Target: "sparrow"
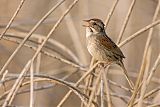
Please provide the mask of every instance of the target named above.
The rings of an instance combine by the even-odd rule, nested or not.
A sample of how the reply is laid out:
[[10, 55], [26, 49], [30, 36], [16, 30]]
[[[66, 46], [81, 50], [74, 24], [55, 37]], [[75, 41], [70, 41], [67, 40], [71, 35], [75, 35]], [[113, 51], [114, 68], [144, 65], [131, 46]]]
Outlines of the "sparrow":
[[83, 20], [84, 22], [83, 26], [86, 28], [86, 36], [87, 44], [87, 48], [89, 52], [93, 58], [99, 61], [101, 61], [109, 63], [115, 63], [119, 65], [123, 70], [127, 80], [131, 88], [133, 89], [133, 84], [131, 80], [130, 80], [126, 70], [123, 63], [123, 60], [125, 57], [121, 50], [120, 49], [107, 35], [105, 31], [105, 26], [101, 19], [94, 18], [93, 19], [85, 20]]

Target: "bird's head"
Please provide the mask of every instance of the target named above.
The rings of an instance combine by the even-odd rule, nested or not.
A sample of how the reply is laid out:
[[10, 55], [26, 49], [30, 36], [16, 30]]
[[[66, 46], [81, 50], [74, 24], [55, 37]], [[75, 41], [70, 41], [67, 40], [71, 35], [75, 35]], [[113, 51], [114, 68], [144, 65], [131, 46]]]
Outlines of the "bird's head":
[[95, 18], [87, 20], [83, 20], [84, 22], [83, 26], [87, 28], [88, 30], [89, 28], [89, 31], [93, 33], [97, 33], [104, 32], [104, 26], [105, 26], [103, 22], [102, 21], [102, 20]]

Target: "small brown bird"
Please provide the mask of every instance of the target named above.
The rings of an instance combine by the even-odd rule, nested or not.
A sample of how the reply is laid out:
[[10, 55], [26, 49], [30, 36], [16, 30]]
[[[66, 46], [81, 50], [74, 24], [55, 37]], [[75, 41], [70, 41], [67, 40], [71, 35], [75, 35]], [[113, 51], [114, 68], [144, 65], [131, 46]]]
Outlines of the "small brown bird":
[[125, 57], [120, 49], [107, 35], [105, 31], [104, 24], [100, 19], [92, 18], [94, 19], [84, 20], [84, 22], [85, 22], [83, 26], [86, 27], [86, 31], [87, 47], [89, 52], [95, 60], [102, 61], [114, 63], [114, 62], [122, 67], [123, 70], [128, 81], [131, 88], [133, 88], [133, 84], [129, 78], [126, 70], [123, 63], [123, 58], [125, 58]]

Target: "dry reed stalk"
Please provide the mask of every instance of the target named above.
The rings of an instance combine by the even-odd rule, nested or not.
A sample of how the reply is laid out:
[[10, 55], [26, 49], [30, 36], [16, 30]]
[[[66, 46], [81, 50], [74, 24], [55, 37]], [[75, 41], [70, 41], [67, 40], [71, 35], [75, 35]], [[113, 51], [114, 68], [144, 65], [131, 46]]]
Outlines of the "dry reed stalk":
[[[120, 72], [118, 71], [120, 70], [114, 70], [111, 72], [109, 72], [109, 74], [114, 75], [124, 75]], [[152, 77], [152, 82], [156, 84], [160, 84], [159, 78], [157, 77]], [[130, 72], [129, 76], [133, 77], [131, 78], [136, 78], [138, 75], [138, 73], [134, 72]], [[134, 69], [133, 71], [135, 71]]]
[[[60, 79], [50, 76], [42, 74], [35, 74], [34, 77], [38, 77], [39, 78], [32, 81], [37, 82], [45, 81], [52, 82], [55, 84], [60, 84], [65, 86], [72, 90], [76, 95], [78, 95], [81, 100], [85, 102], [83, 99], [83, 97], [87, 99], [89, 99], [86, 95], [82, 93], [79, 89], [73, 86], [68, 82], [61, 79]], [[24, 85], [29, 85], [30, 83], [30, 81], [28, 81], [26, 82], [22, 84], [21, 83], [21, 87], [26, 86]], [[22, 77], [29, 77], [30, 79], [30, 75], [26, 75], [24, 76]], [[10, 90], [5, 93], [7, 94], [11, 91]], [[93, 101], [92, 103], [96, 105], [98, 105]], [[19, 79], [19, 76], [18, 77]]]
[[28, 61], [28, 62], [18, 77], [16, 81], [9, 92], [2, 106], [3, 107], [5, 107], [11, 104], [13, 100], [14, 96], [15, 98], [16, 93], [18, 90], [24, 78], [23, 76], [28, 70], [30, 66], [31, 62], [32, 61]]
[[[50, 79], [46, 79], [47, 76], [49, 76], [49, 75], [44, 75], [44, 74], [33, 74], [36, 75], [37, 78], [33, 80], [34, 82], [49, 81]], [[68, 81], [64, 81], [63, 77], [62, 79], [59, 79], [59, 81], [64, 81], [64, 82], [73, 86], [75, 84], [74, 82], [68, 82]], [[21, 87], [27, 86], [27, 85], [30, 85], [30, 81], [25, 82], [21, 85]], [[77, 87], [81, 89], [85, 89], [86, 87], [84, 85], [80, 85]], [[49, 85], [49, 87], [52, 87], [58, 85], [59, 83], [57, 84], [57, 82], [55, 82], [52, 86]], [[20, 91], [17, 94], [22, 94], [22, 93], [26, 93], [26, 90], [24, 91], [24, 90]], [[26, 75], [24, 76], [25, 78], [30, 78], [30, 75]], [[43, 89], [48, 89], [48, 85], [46, 85], [46, 88], [43, 88]], [[93, 90], [93, 88], [89, 88], [89, 90]], [[45, 78], [41, 78], [42, 76], [45, 76]], [[52, 77], [52, 78], [58, 79], [58, 78]], [[29, 92], [29, 89], [27, 89], [27, 92]], [[50, 76], [51, 77], [51, 76]], [[16, 77], [17, 78], [17, 77]], [[57, 80], [56, 80], [57, 81]]]
[[[82, 101], [84, 101], [85, 105], [86, 103], [85, 104], [86, 101], [83, 100], [83, 97], [87, 99], [89, 99], [88, 96], [87, 96], [84, 94], [77, 88], [73, 86], [68, 82], [61, 79], [56, 78], [51, 76], [40, 74], [36, 75], [38, 74], [33, 75], [36, 77], [38, 77], [40, 78], [33, 81], [35, 82], [39, 82], [44, 81], [53, 82], [54, 84], [57, 83], [55, 84], [60, 84], [65, 86], [72, 90]], [[30, 82], [26, 82], [22, 85], [30, 84]], [[98, 105], [93, 101], [92, 103], [96, 105]]]
[[[58, 60], [62, 62], [72, 66], [73, 67], [77, 68], [83, 71], [86, 71], [86, 69], [68, 60], [62, 58], [53, 54], [43, 50], [41, 50], [41, 54], [42, 53], [45, 55]], [[20, 42], [13, 39], [4, 37], [5, 40], [19, 44], [20, 44]], [[37, 50], [37, 47], [26, 44], [23, 45], [31, 49], [36, 50]]]
[[[84, 49], [82, 43], [80, 41], [80, 36], [76, 28], [73, 20], [69, 12], [68, 14], [69, 20], [65, 20], [65, 22], [69, 31], [70, 35], [71, 38], [73, 43], [74, 49], [75, 49], [79, 59], [80, 59], [81, 63], [80, 61], [80, 65], [82, 65], [82, 62], [85, 66], [87, 63], [87, 57], [84, 51]], [[66, 10], [66, 3], [64, 3], [61, 8], [63, 11]]]
[[124, 90], [131, 93], [132, 92], [134, 91], [126, 87], [115, 82], [111, 80], [108, 80], [109, 83]]
[[120, 31], [119, 36], [118, 34], [117, 44], [119, 44], [121, 40], [126, 28], [130, 17], [133, 10], [133, 8], [136, 2], [136, 0], [132, 0], [132, 2], [128, 10], [128, 12], [126, 16]]
[[39, 54], [43, 47], [46, 43], [52, 34], [62, 21], [64, 18], [70, 11], [75, 5], [79, 0], [76, 0], [72, 3], [71, 4], [68, 8], [61, 16], [52, 28], [42, 43], [38, 48], [32, 58], [31, 61], [34, 61], [38, 54]]
[[[138, 77], [136, 81], [136, 83], [133, 94], [130, 101], [128, 106], [131, 107], [132, 107], [132, 105], [134, 102], [134, 100], [137, 94], [139, 87], [141, 83], [141, 81], [143, 82], [142, 89], [140, 93], [140, 101], [138, 103], [138, 107], [142, 107], [143, 106], [142, 102], [143, 104], [143, 99], [145, 92], [146, 88], [147, 88], [146, 84], [146, 80], [148, 76], [148, 72], [145, 72], [146, 63], [146, 59], [148, 50], [149, 47], [151, 42], [153, 29], [151, 29], [148, 36], [144, 51], [142, 62], [140, 70]], [[159, 11], [160, 6], [160, 2], [157, 6], [154, 16], [152, 21], [153, 23], [156, 19]]]
[[[1, 80], [2, 81], [4, 81], [7, 74], [8, 74], [8, 70], [6, 70], [3, 74]], [[3, 84], [0, 84], [0, 88], [2, 85], [5, 93], [6, 90], [5, 83], [1, 83]]]
[[[84, 74], [82, 76], [75, 84], [74, 87], [75, 85], [75, 87], [79, 85], [81, 81], [87, 77], [93, 70], [94, 69], [96, 68], [99, 63], [98, 61], [95, 65], [94, 63], [94, 66], [93, 66]], [[57, 107], [61, 107], [64, 102], [65, 102], [72, 92], [72, 90], [70, 90], [63, 98], [57, 106]]]
[[159, 107], [160, 105], [160, 103], [156, 103], [158, 104], [153, 104], [146, 107]]
[[[106, 76], [108, 76], [108, 73], [109, 66], [107, 66], [105, 70], [103, 71], [102, 72], [102, 73], [104, 84], [106, 90], [107, 96], [106, 94], [107, 98], [107, 101], [108, 107], [112, 107], [112, 102], [110, 94], [109, 86], [108, 82], [109, 84], [107, 77]], [[106, 69], [107, 73], [105, 73], [105, 71]], [[105, 90], [104, 91], [105, 93]], [[106, 75], [106, 74], [107, 74], [107, 75]]]
[[[105, 101], [104, 100], [102, 97], [104, 97], [104, 90], [103, 92], [104, 88], [104, 83], [102, 79], [102, 74], [100, 80], [99, 84], [97, 84], [97, 87], [95, 88], [97, 88], [95, 93], [94, 96], [93, 101], [97, 102], [97, 104], [99, 100], [100, 102], [99, 107], [100, 106], [104, 106], [104, 104], [100, 103]], [[88, 91], [89, 89], [92, 93], [93, 87], [92, 85], [92, 87], [88, 87]], [[97, 76], [96, 72], [95, 74], [94, 72], [95, 76], [96, 78]], [[92, 103], [92, 106], [90, 107], [95, 107]], [[93, 86], [95, 84], [95, 80], [94, 79], [94, 83]], [[90, 88], [91, 88], [91, 89], [90, 90]]]
[[36, 52], [32, 58], [31, 61], [32, 63], [37, 56], [41, 50], [44, 45], [47, 41], [51, 35], [55, 30], [64, 18], [73, 7], [79, 0], [76, 0], [72, 3], [71, 4], [69, 7], [62, 15], [53, 27], [50, 31], [47, 36], [42, 43], [38, 48]]
[[21, 0], [21, 1], [18, 6], [15, 12], [9, 22], [6, 27], [3, 31], [0, 36], [0, 39], [2, 39], [4, 34], [5, 34], [10, 27], [14, 20], [18, 14], [23, 5], [25, 1], [26, 0]]
[[[152, 90], [146, 94], [145, 95], [143, 98], [144, 99], [146, 99], [160, 90], [160, 87], [156, 88]], [[141, 99], [137, 99], [133, 105], [136, 105], [139, 101]]]
[[[34, 90], [41, 90], [50, 88], [56, 85], [56, 84], [51, 85], [53, 86], [43, 86], [39, 88], [34, 88]], [[17, 79], [19, 75], [18, 75], [14, 78], [9, 78], [2, 81], [1, 80], [2, 84], [6, 83], [7, 80], [8, 82], [13, 80]], [[72, 72], [67, 75], [66, 75], [61, 79], [64, 80], [68, 78], [72, 75], [76, 73], [77, 71], [73, 72]], [[2, 100], [9, 92], [10, 91], [6, 91], [3, 95], [0, 96], [0, 100]], [[30, 92], [30, 90], [26, 90], [24, 91], [16, 93], [18, 94], [21, 93], [19, 94], [23, 93]], [[24, 83], [20, 86], [23, 87], [23, 85], [27, 84], [28, 83], [29, 84], [31, 82], [28, 82]], [[27, 76], [30, 77], [30, 75], [25, 75], [26, 78]], [[38, 75], [38, 74], [37, 73], [37, 75]], [[35, 81], [35, 80], [34, 79], [34, 81]]]
[[158, 87], [148, 92], [144, 97], [144, 99], [148, 98], [152, 95], [155, 94], [155, 93], [160, 91], [160, 87]]
[[0, 75], [2, 75], [2, 74], [6, 68], [10, 63], [19, 50], [21, 49], [24, 44], [33, 33], [40, 25], [50, 14], [62, 4], [65, 0], [62, 0], [59, 2], [48, 11], [37, 23], [26, 36], [23, 40], [14, 51], [12, 54], [3, 66], [0, 72]]
[[[95, 93], [98, 97], [100, 91], [98, 91], [96, 90], [99, 89], [101, 90], [101, 107], [105, 106], [103, 105], [104, 101], [103, 102], [104, 96], [103, 91], [105, 87], [102, 86], [108, 86], [108, 82], [109, 83], [120, 88], [129, 92], [131, 92], [133, 91], [129, 89], [112, 81], [108, 80], [107, 79], [105, 75], [105, 78], [102, 78], [102, 75], [100, 76], [101, 82], [96, 84], [102, 88], [93, 88], [89, 86], [90, 87], [86, 87], [83, 85], [79, 85], [80, 82], [89, 75], [96, 66], [93, 68], [93, 64], [89, 70], [88, 69], [89, 73], [87, 71], [78, 81], [79, 83], [73, 84], [75, 83], [68, 82], [68, 85], [64, 85], [70, 88], [70, 92], [64, 101], [67, 99], [71, 92], [74, 92], [81, 100], [81, 102], [84, 102], [84, 106], [88, 105], [87, 104], [86, 100], [85, 102], [85, 97], [87, 101], [88, 99], [88, 97], [77, 88], [75, 88], [79, 86], [79, 88], [86, 89], [94, 94], [93, 97], [90, 97], [89, 104], [92, 105], [92, 103], [96, 105], [94, 106], [97, 106], [97, 103], [95, 101]], [[132, 106], [133, 106], [139, 102], [141, 99], [141, 104], [143, 103], [149, 105], [148, 107], [160, 106], [159, 105], [158, 103], [153, 104], [155, 103], [154, 102], [143, 100], [147, 98], [147, 97], [151, 97], [152, 94], [158, 92], [160, 89], [158, 88], [157, 88], [146, 94], [145, 95], [145, 90], [146, 90], [148, 85], [152, 78], [154, 73], [156, 70], [160, 62], [160, 53], [154, 64], [152, 68], [148, 77], [147, 76], [148, 74], [145, 75], [142, 82], [140, 82], [139, 88], [142, 84], [140, 100], [135, 98], [135, 100]], [[86, 71], [86, 69], [78, 65], [82, 65], [78, 59], [75, 61], [75, 59], [73, 58], [76, 63], [78, 62], [78, 64], [73, 63], [72, 61], [66, 60], [51, 53], [42, 50], [47, 41], [50, 41], [49, 36], [50, 33], [47, 36], [47, 38], [44, 37], [43, 40], [46, 42], [40, 43], [36, 42], [38, 43], [36, 44], [40, 46], [37, 48], [24, 42], [23, 46], [25, 46], [29, 47], [34, 50], [36, 50], [36, 52], [32, 58], [32, 62], [41, 54], [40, 52], [44, 53], [46, 55], [59, 60], [62, 62], [67, 63], [79, 69]], [[151, 24], [141, 29], [129, 37], [125, 40], [119, 45], [120, 47], [134, 39], [134, 38], [139, 36], [142, 33], [148, 30], [150, 30], [148, 35], [152, 35], [150, 33], [154, 26], [155, 26], [160, 23], [160, 20], [155, 21], [155, 19]], [[129, 97], [130, 96], [120, 95], [116, 93], [108, 92], [109, 90], [110, 89], [106, 90], [106, 98], [104, 99], [107, 99], [109, 103], [108, 104], [109, 107], [112, 105], [111, 98], [108, 98], [112, 96], [113, 96], [123, 100], [128, 103]], [[29, 75], [28, 74], [28, 78], [32, 79], [31, 81], [26, 84], [30, 84], [32, 88], [30, 88], [30, 94], [32, 97], [30, 100], [32, 102], [29, 104], [33, 105], [33, 88], [34, 90], [33, 83], [34, 82], [38, 82], [43, 81], [43, 76], [39, 75], [39, 77], [38, 79], [33, 80], [33, 74]], [[119, 40], [118, 41], [120, 42], [123, 35], [126, 27], [132, 10], [131, 8], [133, 8], [134, 7], [130, 6], [130, 10], [127, 15], [129, 14], [128, 19], [125, 19], [124, 23], [119, 36]], [[149, 63], [146, 63], [146, 66], [148, 66], [148, 68], [144, 67], [145, 69], [144, 73], [150, 72], [149, 71]], [[111, 14], [108, 14], [108, 23], [106, 20], [106, 25], [108, 25], [111, 15], [112, 17], [113, 12], [113, 10]], [[119, 0], [115, 0], [114, 4], [111, 10], [113, 9], [114, 10]], [[55, 85], [55, 80], [49, 79], [46, 75], [46, 80], [48, 81], [52, 81]], [[20, 43], [20, 42], [16, 40], [12, 40], [12, 38], [7, 39], [7, 40], [12, 41], [17, 41], [14, 43]], [[15, 93], [10, 99], [10, 101], [11, 103], [15, 96]], [[1, 75], [5, 75], [5, 72], [3, 72], [7, 69], [5, 68]], [[52, 30], [49, 32], [54, 32], [54, 29], [55, 25]], [[145, 60], [148, 56], [148, 52], [147, 50], [147, 52]], [[14, 92], [17, 92], [19, 88], [19, 85], [18, 88], [14, 89], [17, 90]], [[106, 84], [104, 80], [102, 79], [106, 79], [107, 85]], [[145, 86], [141, 83], [147, 84], [147, 86]], [[95, 81], [91, 80], [92, 83], [95, 83]], [[133, 3], [135, 0], [132, 1], [133, 5], [132, 3], [133, 6], [135, 4]], [[131, 75], [132, 77], [136, 77], [135, 75]], [[148, 45], [148, 49], [150, 48], [150, 45]], [[24, 83], [20, 86], [24, 87], [22, 86], [26, 83]], [[36, 87], [36, 89], [40, 89], [39, 87]], [[5, 95], [9, 95], [8, 93], [11, 91], [7, 91], [9, 92]], [[41, 87], [41, 89], [45, 89], [45, 88]], [[74, 28], [73, 22], [72, 24], [73, 25], [72, 27]], [[93, 76], [94, 78], [98, 76]], [[50, 86], [46, 87], [46, 88], [47, 89]], [[156, 83], [159, 83], [157, 80]], [[1, 36], [4, 36], [5, 32], [4, 34]], [[59, 48], [62, 49], [63, 51], [63, 48]], [[5, 81], [4, 79], [2, 82], [2, 84], [4, 80]], [[135, 73], [134, 73], [134, 74], [138, 75]], [[2, 37], [5, 38], [7, 37]], [[36, 75], [37, 76], [38, 78], [38, 75]], [[71, 88], [74, 87], [73, 89]], [[1, 74], [1, 70], [0, 72]]]
[[[146, 94], [144, 98], [146, 98], [158, 91], [159, 91], [160, 88], [156, 88], [158, 89], [155, 89], [150, 92]], [[136, 102], [134, 104], [139, 100], [140, 99], [136, 100]], [[29, 83], [29, 82], [28, 81], [28, 83]]]
[[[43, 81], [47, 79], [42, 79], [41, 77], [47, 78], [51, 78], [56, 81], [60, 81], [63, 79], [59, 79], [57, 80], [57, 78], [51, 77], [49, 77], [45, 75], [39, 74], [41, 75], [35, 75], [36, 77], [40, 77], [39, 79], [35, 79], [34, 82], [38, 81], [36, 82], [41, 81]], [[153, 90], [147, 94], [149, 95], [147, 96], [145, 97], [147, 97], [151, 95], [152, 94], [153, 94], [159, 90], [160, 88], [155, 89], [157, 90]], [[120, 95], [111, 93], [112, 96], [119, 96], [119, 98], [124, 98], [128, 97], [126, 96]], [[20, 86], [24, 87], [23, 86], [30, 83], [29, 81], [24, 83]], [[30, 77], [30, 75], [26, 75], [25, 77]], [[70, 83], [69, 83], [65, 81], [67, 84], [72, 84]], [[48, 81], [49, 80], [47, 80], [47, 81]], [[54, 82], [54, 81], [53, 80], [53, 82]], [[62, 84], [63, 84], [63, 83], [62, 82]], [[120, 96], [121, 96], [122, 97], [120, 97]], [[128, 99], [129, 101], [129, 98]], [[146, 102], [145, 101], [145, 103], [146, 103]]]
[[30, 68], [30, 107], [34, 107], [34, 80], [33, 82], [34, 78], [34, 63], [32, 61]]
[[110, 10], [110, 12], [109, 12], [105, 21], [105, 27], [107, 27], [111, 18], [116, 7], [119, 1], [120, 0], [115, 0]]
[[157, 68], [160, 63], [160, 52], [151, 70], [147, 79], [147, 83], [146, 84], [148, 85], [152, 78], [154, 73], [155, 73], [155, 72]]
[[[51, 45], [55, 46], [61, 50], [72, 58], [77, 64], [81, 65], [81, 64], [77, 56], [67, 47], [61, 43], [51, 38], [48, 40], [48, 43], [53, 44]], [[22, 32], [18, 31], [13, 31], [8, 33], [7, 32], [6, 37], [11, 37], [19, 39], [23, 39], [27, 33]], [[45, 36], [43, 35], [37, 34], [36, 33], [32, 34], [32, 38], [31, 36], [30, 39], [27, 41], [33, 42], [38, 45], [40, 43], [42, 42], [36, 42], [31, 40], [34, 39], [38, 39], [36, 40], [40, 39], [44, 40], [45, 38]], [[44, 47], [47, 48], [48, 50], [48, 47]]]
[[104, 104], [104, 83], [102, 75], [104, 74], [101, 75], [100, 88], [99, 87], [100, 91], [100, 105], [101, 103], [100, 107], [105, 107]]
[[[41, 59], [41, 54], [43, 53], [39, 53], [37, 57], [35, 63], [36, 61], [35, 68], [35, 73], [38, 74], [40, 73], [40, 69]], [[33, 101], [34, 103], [36, 99], [36, 95], [37, 95], [35, 91], [33, 98]], [[35, 83], [35, 84], [33, 87], [34, 92], [36, 87], [37, 88], [38, 87], [38, 83]], [[38, 43], [42, 43], [42, 38], [38, 38]], [[35, 102], [33, 105], [33, 107], [35, 107]], [[35, 88], [34, 89], [34, 87], [35, 87]]]
[[97, 88], [100, 82], [102, 71], [103, 70], [100, 70], [96, 80], [95, 79], [95, 84], [94, 84], [92, 92], [91, 90], [91, 95], [90, 95], [88, 103], [86, 107], [91, 107], [92, 103], [92, 101], [94, 98], [95, 94], [97, 90]]
[[[35, 72], [36, 70], [36, 74], [39, 74], [41, 61], [41, 53], [39, 53], [38, 57], [37, 55], [36, 65], [35, 70], [36, 68]], [[40, 43], [41, 44], [43, 40], [40, 38], [38, 39], [38, 43]]]
[[[139, 107], [143, 106], [143, 99], [145, 95], [146, 90], [148, 85], [147, 86], [147, 81], [149, 77], [148, 78], [149, 70], [145, 70], [147, 71], [144, 71], [144, 76], [142, 82], [143, 82], [141, 90], [140, 96], [139, 100], [140, 99], [138, 103], [138, 105]], [[154, 14], [152, 22], [154, 22], [157, 18], [160, 8], [160, 1], [157, 5], [157, 7]], [[147, 42], [151, 42], [152, 38], [153, 29], [152, 27], [149, 31]], [[144, 60], [149, 63], [147, 59], [147, 56], [148, 52], [146, 52], [145, 59]], [[148, 49], [147, 49], [149, 52], [150, 43], [148, 43]]]
[[[89, 75], [85, 80], [85, 84], [86, 88], [84, 91], [85, 94], [89, 96], [90, 96], [91, 90], [88, 90], [88, 88], [93, 86], [93, 83], [95, 76], [93, 74]], [[95, 73], [95, 70], [91, 71], [94, 73]], [[83, 107], [83, 106], [84, 105], [80, 106]], [[83, 102], [82, 101], [82, 103], [83, 103]]]
[[[74, 86], [72, 86], [68, 83], [65, 81], [55, 78], [51, 77], [52, 76], [39, 75], [35, 75], [36, 78], [36, 76], [49, 79], [54, 79], [53, 83], [55, 81], [59, 82], [64, 85], [67, 86], [68, 86], [72, 89], [74, 90], [70, 90], [69, 92], [72, 91], [71, 92], [75, 90], [77, 92], [81, 94], [82, 96], [83, 94], [83, 97], [89, 99], [87, 96], [77, 89], [75, 85], [76, 85], [75, 83]], [[79, 79], [81, 80], [77, 82], [77, 84], [80, 83], [80, 81], [84, 79], [90, 72], [86, 72], [84, 76], [83, 74], [83, 78]], [[98, 105], [93, 101], [91, 102], [96, 105]], [[58, 107], [61, 105], [57, 106]], [[91, 69], [91, 71], [92, 71], [92, 70]], [[67, 95], [67, 94], [66, 93], [66, 95]], [[64, 98], [64, 97], [63, 96], [63, 98]], [[82, 99], [83, 99], [84, 98], [82, 98]]]
[[42, 43], [38, 48], [32, 58], [31, 61], [34, 61], [37, 56], [40, 52], [43, 47], [48, 40], [52, 34], [62, 21], [64, 18], [75, 5], [79, 0], [74, 0], [76, 1], [72, 2], [65, 12], [63, 13], [56, 23], [50, 31], [47, 36]]
[[123, 102], [127, 104], [129, 99], [129, 96], [122, 95], [115, 93], [111, 92], [113, 93], [110, 93], [110, 96], [121, 99]]
[[[130, 96], [127, 96], [115, 93], [111, 93], [111, 96], [118, 98], [126, 102], [128, 102], [130, 100]], [[154, 104], [150, 101], [143, 101], [143, 103], [149, 105]]]
[[[87, 89], [90, 87], [92, 87], [95, 79], [95, 76], [92, 74], [88, 76], [85, 80], [85, 84], [86, 90], [85, 88], [84, 93], [88, 96], [90, 96], [91, 92], [92, 91]], [[84, 105], [81, 105], [81, 107], [86, 107]], [[95, 73], [95, 70], [91, 71], [94, 73]], [[83, 102], [81, 103], [83, 104]]]
[[153, 27], [159, 24], [160, 24], [160, 20], [158, 20], [144, 27], [138, 31], [127, 38], [118, 45], [120, 47], [121, 47], [129, 42], [135, 38], [139, 36], [141, 35], [139, 34], [141, 34]]
[[[76, 61], [72, 59], [72, 56], [71, 59], [66, 56], [68, 55], [61, 54], [64, 52], [60, 53], [62, 52], [59, 52], [59, 49], [55, 49], [51, 46], [50, 45], [49, 47], [47, 42], [45, 46], [44, 44], [44, 48], [43, 51], [44, 49], [47, 53], [48, 52], [52, 54], [53, 53], [57, 56], [67, 60], [69, 60], [76, 64], [79, 64], [80, 66], [79, 62], [76, 62]], [[24, 38], [12, 35], [6, 35], [5, 37], [4, 35], [4, 40], [7, 41], [12, 42], [18, 44], [20, 43], [21, 39], [22, 39]], [[27, 41], [24, 45], [26, 48], [28, 44], [28, 47], [30, 45], [30, 47], [28, 48], [33, 47], [37, 48], [42, 42], [38, 42], [37, 40], [31, 40], [31, 39]], [[54, 41], [48, 43], [50, 44], [54, 45], [51, 43]], [[58, 43], [60, 42], [55, 41], [55, 44], [57, 42]], [[31, 42], [33, 44], [30, 44]], [[55, 45], [55, 46], [59, 47], [56, 45]], [[61, 47], [60, 50], [62, 50]], [[45, 50], [46, 48], [47, 50]], [[64, 49], [63, 51], [65, 51]]]

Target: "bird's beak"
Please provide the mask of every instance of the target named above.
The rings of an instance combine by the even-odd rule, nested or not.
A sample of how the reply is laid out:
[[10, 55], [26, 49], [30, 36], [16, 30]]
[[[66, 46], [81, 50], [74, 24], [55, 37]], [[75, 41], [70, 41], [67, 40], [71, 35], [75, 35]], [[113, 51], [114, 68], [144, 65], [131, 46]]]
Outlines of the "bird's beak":
[[85, 27], [89, 27], [89, 20], [83, 20], [83, 22], [84, 22], [82, 26]]

